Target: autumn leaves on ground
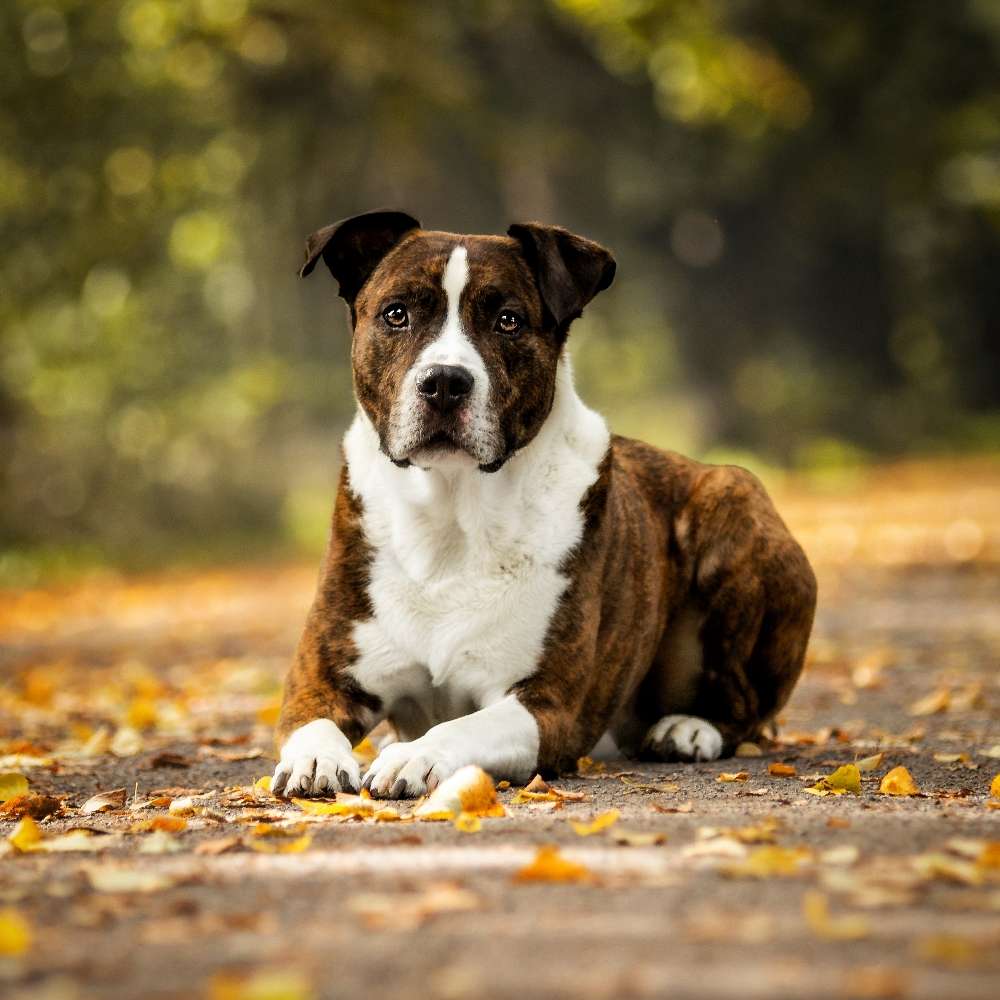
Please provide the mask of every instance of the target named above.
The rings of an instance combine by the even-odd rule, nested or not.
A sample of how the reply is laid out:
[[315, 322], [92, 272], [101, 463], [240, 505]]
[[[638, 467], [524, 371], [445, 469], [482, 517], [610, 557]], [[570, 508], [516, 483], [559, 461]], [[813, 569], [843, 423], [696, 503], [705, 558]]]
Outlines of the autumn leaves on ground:
[[818, 565], [822, 600], [808, 670], [784, 716], [777, 742], [742, 748], [738, 758], [691, 766], [582, 761], [578, 773], [518, 790], [462, 773], [427, 802], [279, 801], [268, 790], [278, 686], [310, 597], [314, 567], [258, 568], [124, 580], [99, 575], [73, 586], [0, 593], [0, 992], [15, 998], [184, 998], [275, 1000], [356, 996], [777, 997], [959, 998], [995, 996], [1000, 967], [1000, 478], [991, 467], [890, 470], [835, 496], [791, 490], [778, 501]]

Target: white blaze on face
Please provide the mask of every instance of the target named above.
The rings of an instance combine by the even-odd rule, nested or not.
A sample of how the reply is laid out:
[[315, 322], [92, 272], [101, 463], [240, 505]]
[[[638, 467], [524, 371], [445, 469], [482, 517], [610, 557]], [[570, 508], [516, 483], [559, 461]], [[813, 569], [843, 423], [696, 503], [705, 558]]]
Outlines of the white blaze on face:
[[420, 375], [433, 365], [451, 365], [464, 367], [474, 379], [473, 389], [468, 400], [457, 413], [454, 431], [460, 444], [469, 451], [479, 464], [488, 464], [498, 457], [500, 434], [489, 405], [490, 385], [488, 372], [481, 356], [464, 330], [461, 315], [461, 298], [468, 281], [468, 252], [466, 246], [458, 245], [451, 251], [441, 279], [446, 301], [446, 317], [438, 335], [423, 351], [404, 379], [393, 413], [390, 447], [394, 455], [402, 457], [418, 446], [425, 435], [426, 404], [420, 398], [416, 386]]

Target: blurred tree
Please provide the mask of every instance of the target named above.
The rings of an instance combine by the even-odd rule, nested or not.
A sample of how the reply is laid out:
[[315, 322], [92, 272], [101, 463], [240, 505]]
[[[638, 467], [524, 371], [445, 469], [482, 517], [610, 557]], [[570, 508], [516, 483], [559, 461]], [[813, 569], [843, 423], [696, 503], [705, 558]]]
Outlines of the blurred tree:
[[610, 244], [621, 260], [620, 281], [573, 333], [578, 373], [585, 395], [608, 412], [616, 429], [701, 453], [739, 448], [778, 463], [841, 461], [859, 451], [892, 452], [999, 443], [1000, 14], [989, 1], [898, 5], [629, 0], [507, 0], [417, 5], [394, 0], [305, 5], [285, 0], [14, 0], [0, 8], [0, 338], [0, 525], [5, 547], [0, 576], [29, 570], [46, 551], [136, 562], [309, 539], [324, 522], [340, 433], [352, 410], [345, 321], [329, 280], [299, 285], [293, 275], [304, 233], [333, 219], [380, 204], [405, 206], [432, 227], [501, 232], [515, 217], [556, 220]]

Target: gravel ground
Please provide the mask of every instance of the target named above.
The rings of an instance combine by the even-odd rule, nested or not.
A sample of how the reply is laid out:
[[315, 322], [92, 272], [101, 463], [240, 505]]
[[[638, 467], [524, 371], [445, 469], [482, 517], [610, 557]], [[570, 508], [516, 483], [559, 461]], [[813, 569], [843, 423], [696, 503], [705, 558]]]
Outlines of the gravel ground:
[[[560, 778], [553, 785], [585, 799], [515, 806], [504, 789], [508, 818], [485, 819], [479, 832], [462, 832], [450, 823], [372, 823], [326, 816], [307, 823], [308, 847], [292, 854], [249, 850], [251, 821], [302, 820], [300, 810], [249, 788], [272, 767], [266, 712], [310, 595], [311, 570], [258, 571], [203, 580], [98, 585], [89, 592], [23, 595], [0, 616], [0, 663], [7, 691], [0, 703], [0, 769], [26, 773], [33, 792], [66, 796], [65, 815], [39, 824], [46, 841], [81, 825], [95, 831], [84, 853], [11, 852], [0, 858], [0, 909], [31, 927], [31, 944], [0, 959], [0, 991], [11, 997], [301, 1000], [310, 997], [808, 997], [994, 998], [1000, 993], [1000, 871], [982, 843], [1000, 841], [1000, 811], [989, 807], [989, 784], [1000, 768], [1000, 571], [983, 565], [960, 569], [851, 567], [821, 573], [821, 603], [809, 668], [781, 721], [785, 741], [754, 756], [694, 766], [604, 761], [605, 773]], [[119, 720], [116, 696], [127, 681], [139, 744], [82, 758], [59, 750], [70, 730], [84, 742], [101, 720]], [[545, 843], [586, 868], [586, 881], [562, 884], [514, 880]], [[815, 796], [803, 791], [839, 765], [884, 752], [859, 794]], [[182, 832], [134, 833], [136, 822], [169, 815], [166, 800], [202, 793]], [[909, 769], [922, 795], [892, 798], [878, 793], [880, 777], [897, 764]], [[78, 807], [96, 791], [128, 789], [125, 808], [81, 817]], [[13, 753], [22, 737], [51, 749], [52, 763], [31, 767]], [[586, 821], [617, 808], [617, 823], [584, 838], [568, 820]], [[795, 766], [794, 778], [769, 775], [775, 761]], [[261, 837], [264, 847], [285, 847], [295, 838]], [[718, 781], [720, 773], [743, 771], [747, 780]], [[161, 806], [128, 808], [153, 797]]]

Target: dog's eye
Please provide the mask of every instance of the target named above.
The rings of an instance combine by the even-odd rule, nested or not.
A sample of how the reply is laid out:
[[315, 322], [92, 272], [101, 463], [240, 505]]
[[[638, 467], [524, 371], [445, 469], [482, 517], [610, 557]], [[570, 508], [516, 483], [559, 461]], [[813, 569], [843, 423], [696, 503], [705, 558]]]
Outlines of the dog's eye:
[[382, 313], [382, 317], [388, 326], [396, 329], [400, 329], [408, 325], [408, 313], [405, 306], [400, 303], [393, 303], [384, 309]]
[[515, 334], [521, 327], [522, 323], [518, 315], [509, 309], [505, 309], [500, 312], [495, 325], [495, 329], [499, 332], [509, 335]]

